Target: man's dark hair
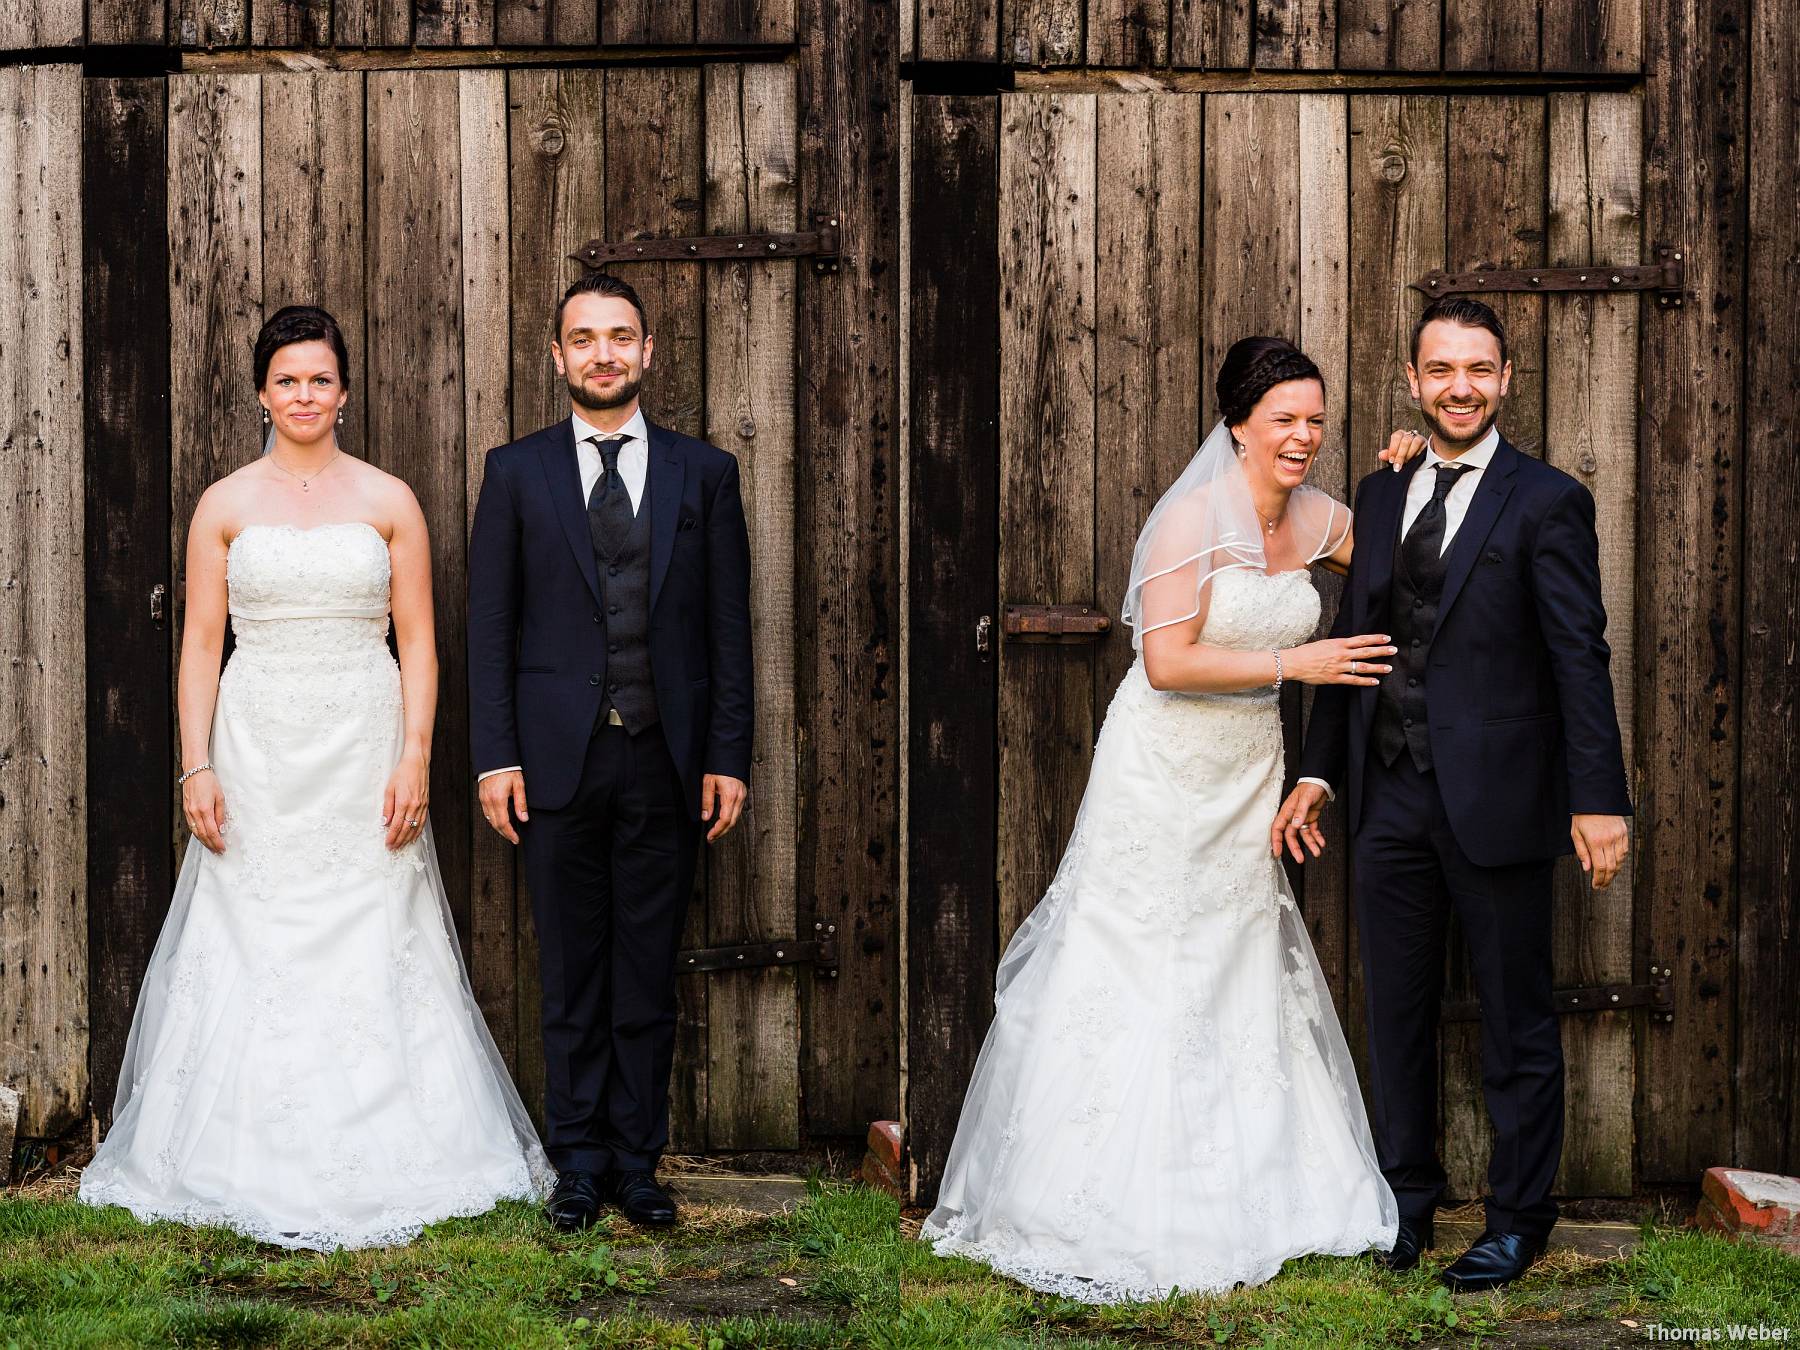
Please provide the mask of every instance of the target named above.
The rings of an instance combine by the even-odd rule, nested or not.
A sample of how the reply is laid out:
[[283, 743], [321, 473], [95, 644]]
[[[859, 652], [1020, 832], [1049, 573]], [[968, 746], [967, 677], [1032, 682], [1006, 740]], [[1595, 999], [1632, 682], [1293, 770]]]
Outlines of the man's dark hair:
[[1266, 393], [1276, 385], [1293, 380], [1317, 380], [1323, 387], [1324, 379], [1316, 364], [1291, 342], [1280, 337], [1254, 336], [1238, 340], [1231, 346], [1221, 364], [1215, 383], [1220, 417], [1229, 426], [1241, 425]]
[[567, 303], [578, 295], [591, 294], [621, 298], [630, 303], [638, 314], [642, 335], [649, 335], [650, 330], [644, 305], [635, 290], [623, 280], [607, 272], [588, 272], [568, 287], [558, 305], [553, 322], [553, 338], [560, 343], [562, 317]]
[[263, 389], [274, 354], [283, 347], [309, 341], [326, 341], [334, 348], [342, 386], [348, 390], [351, 380], [347, 348], [338, 324], [328, 312], [316, 306], [299, 305], [283, 307], [265, 322], [253, 344], [253, 365], [255, 388]]
[[1486, 329], [1496, 337], [1500, 350], [1500, 363], [1503, 368], [1507, 361], [1508, 342], [1503, 325], [1494, 310], [1484, 303], [1464, 296], [1449, 295], [1436, 298], [1427, 305], [1412, 328], [1410, 344], [1410, 359], [1417, 366], [1422, 332], [1429, 323], [1441, 320], [1465, 326]]

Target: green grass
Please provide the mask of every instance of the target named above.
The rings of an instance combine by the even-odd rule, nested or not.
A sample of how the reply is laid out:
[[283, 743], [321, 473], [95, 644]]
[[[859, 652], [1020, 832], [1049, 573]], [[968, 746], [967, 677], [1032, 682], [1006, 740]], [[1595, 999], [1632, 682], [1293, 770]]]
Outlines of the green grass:
[[1346, 1350], [1419, 1344], [1534, 1344], [1533, 1333], [1554, 1327], [1559, 1345], [1605, 1347], [1643, 1342], [1645, 1325], [1722, 1328], [1733, 1322], [1790, 1328], [1789, 1343], [1800, 1340], [1800, 1262], [1766, 1248], [1735, 1244], [1715, 1236], [1647, 1228], [1640, 1248], [1628, 1259], [1609, 1262], [1555, 1254], [1516, 1285], [1493, 1294], [1453, 1297], [1437, 1282], [1442, 1259], [1402, 1277], [1386, 1273], [1366, 1259], [1314, 1257], [1289, 1263], [1275, 1280], [1223, 1296], [1178, 1296], [1158, 1303], [1097, 1307], [1028, 1291], [963, 1258], [939, 1258], [922, 1243], [909, 1243], [902, 1259], [901, 1317], [872, 1343], [886, 1350], [1112, 1347], [1147, 1345], [1281, 1347], [1285, 1350]]
[[0, 1197], [0, 1350], [73, 1350], [77, 1347], [492, 1347], [496, 1350], [668, 1347], [672, 1350], [986, 1350], [990, 1347], [1263, 1346], [1304, 1349], [1543, 1343], [1600, 1350], [1645, 1341], [1621, 1322], [1721, 1328], [1732, 1322], [1785, 1327], [1800, 1341], [1800, 1260], [1700, 1233], [1645, 1228], [1643, 1245], [1628, 1259], [1602, 1262], [1559, 1253], [1501, 1293], [1451, 1298], [1435, 1281], [1440, 1262], [1406, 1276], [1391, 1276], [1362, 1259], [1310, 1258], [1292, 1263], [1268, 1285], [1217, 1297], [1182, 1296], [1154, 1304], [1096, 1307], [1033, 1293], [968, 1260], [939, 1258], [920, 1242], [900, 1239], [895, 1202], [863, 1187], [813, 1182], [804, 1206], [776, 1217], [696, 1207], [673, 1233], [644, 1234], [614, 1217], [581, 1236], [554, 1233], [534, 1206], [511, 1204], [479, 1218], [440, 1223], [407, 1248], [321, 1255], [268, 1249], [224, 1231], [139, 1224], [121, 1210], [93, 1211], [66, 1198]]
[[[139, 1224], [122, 1210], [93, 1211], [67, 1198], [0, 1197], [0, 1346], [36, 1350], [142, 1346], [249, 1347], [493, 1347], [498, 1350], [575, 1347], [680, 1347], [684, 1350], [825, 1350], [869, 1344], [872, 1326], [893, 1321], [898, 1301], [898, 1210], [893, 1201], [860, 1187], [814, 1182], [805, 1204], [790, 1214], [771, 1217], [697, 1207], [674, 1231], [647, 1236], [614, 1216], [580, 1236], [557, 1234], [533, 1206], [510, 1204], [479, 1218], [439, 1223], [409, 1247], [321, 1255], [266, 1248], [222, 1230]], [[732, 1311], [733, 1301], [758, 1309], [777, 1303], [781, 1316]]]

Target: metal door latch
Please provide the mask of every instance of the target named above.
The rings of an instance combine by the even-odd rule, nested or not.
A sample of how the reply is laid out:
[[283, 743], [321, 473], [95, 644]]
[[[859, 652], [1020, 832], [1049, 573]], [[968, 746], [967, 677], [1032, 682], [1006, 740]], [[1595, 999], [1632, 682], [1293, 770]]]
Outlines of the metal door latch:
[[1111, 629], [1111, 621], [1107, 616], [1089, 606], [1075, 605], [1006, 605], [1003, 615], [1002, 630], [1007, 639], [1026, 642], [1067, 643], [1093, 642], [1103, 639]]

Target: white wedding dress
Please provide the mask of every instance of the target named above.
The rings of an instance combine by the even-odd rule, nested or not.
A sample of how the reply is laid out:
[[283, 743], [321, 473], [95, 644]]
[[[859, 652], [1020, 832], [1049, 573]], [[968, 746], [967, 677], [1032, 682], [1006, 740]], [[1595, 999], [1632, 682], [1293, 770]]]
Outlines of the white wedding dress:
[[380, 819], [384, 788], [403, 748], [400, 674], [388, 647], [389, 553], [381, 534], [365, 523], [316, 527], [248, 526], [230, 544], [227, 588], [237, 647], [220, 680], [210, 751], [227, 812], [222, 856], [192, 841], [134, 1013], [111, 1130], [80, 1182], [84, 1202], [125, 1206], [141, 1219], [222, 1225], [273, 1245], [324, 1250], [404, 1243], [437, 1219], [484, 1212], [502, 1198], [542, 1196], [553, 1175], [469, 990], [430, 836], [392, 852]]
[[[1051, 886], [1005, 950], [997, 977], [996, 1016], [974, 1071], [938, 1200], [921, 1233], [940, 1253], [970, 1256], [1034, 1288], [1088, 1302], [1144, 1300], [1263, 1282], [1300, 1253], [1350, 1254], [1393, 1245], [1397, 1206], [1379, 1170], [1351, 1060], [1303, 922], [1268, 841], [1283, 782], [1282, 728], [1273, 688], [1220, 696], [1159, 692], [1148, 683], [1140, 657], [1120, 684], [1107, 714], [1074, 832]], [[1259, 652], [1310, 640], [1321, 606], [1306, 570], [1267, 573], [1237, 566], [1215, 574], [1201, 642]]]

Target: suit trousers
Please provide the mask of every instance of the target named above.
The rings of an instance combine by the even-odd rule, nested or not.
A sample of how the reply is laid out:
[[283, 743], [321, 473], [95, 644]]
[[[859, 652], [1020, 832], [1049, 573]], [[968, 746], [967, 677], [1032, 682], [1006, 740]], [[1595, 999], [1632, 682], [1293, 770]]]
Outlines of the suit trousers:
[[1564, 1082], [1562, 1048], [1552, 992], [1551, 859], [1504, 867], [1479, 867], [1468, 860], [1451, 832], [1435, 775], [1402, 753], [1391, 767], [1372, 754], [1367, 763], [1360, 825], [1350, 847], [1356, 912], [1365, 979], [1370, 1081], [1378, 1159], [1405, 1218], [1427, 1220], [1443, 1196], [1446, 1178], [1436, 1150], [1438, 1111], [1438, 1030], [1448, 918], [1454, 910], [1464, 928], [1480, 1003], [1483, 1090], [1495, 1137], [1488, 1175], [1487, 1224], [1490, 1230], [1532, 1237], [1547, 1235], [1558, 1215], [1551, 1193], [1562, 1150]]
[[532, 811], [518, 827], [539, 945], [546, 1082], [546, 1152], [557, 1170], [653, 1170], [668, 1140], [668, 1099], [677, 1020], [675, 968], [702, 832], [685, 808], [681, 783], [659, 724], [632, 734], [602, 720], [589, 743], [577, 790], [566, 808]]

